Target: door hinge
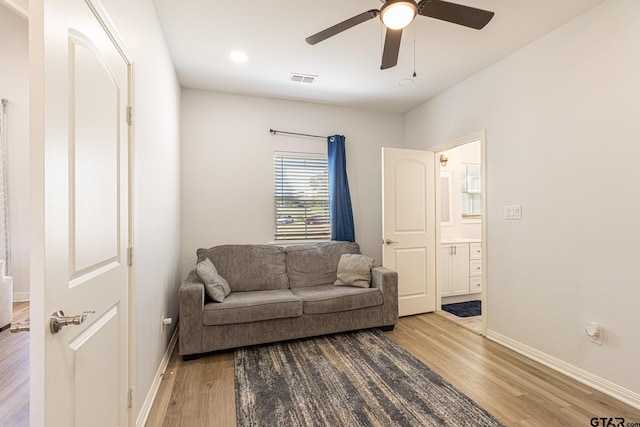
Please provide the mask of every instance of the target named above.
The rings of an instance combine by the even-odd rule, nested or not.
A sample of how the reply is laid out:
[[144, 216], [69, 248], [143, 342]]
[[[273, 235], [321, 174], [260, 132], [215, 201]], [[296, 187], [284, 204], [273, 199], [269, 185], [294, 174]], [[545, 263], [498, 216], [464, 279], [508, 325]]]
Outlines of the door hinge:
[[129, 388], [128, 399], [128, 408], [132, 408], [133, 404], [133, 391], [134, 391], [133, 387], [131, 387]]
[[132, 107], [131, 105], [127, 105], [126, 110], [126, 117], [127, 123], [130, 127], [132, 125], [133, 119], [133, 114]]
[[133, 264], [133, 249], [134, 248], [131, 247], [127, 248], [127, 264], [128, 266], [132, 266]]

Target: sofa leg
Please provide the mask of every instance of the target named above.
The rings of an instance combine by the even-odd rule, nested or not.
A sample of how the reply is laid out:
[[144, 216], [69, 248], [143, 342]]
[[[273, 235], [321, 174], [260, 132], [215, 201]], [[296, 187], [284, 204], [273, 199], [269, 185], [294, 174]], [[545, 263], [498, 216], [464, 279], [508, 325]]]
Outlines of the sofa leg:
[[187, 361], [196, 360], [200, 358], [201, 356], [201, 354], [192, 354], [188, 355], [182, 355], [183, 361]]
[[385, 326], [379, 327], [379, 329], [385, 332], [389, 332], [394, 330], [395, 325], [389, 325]]

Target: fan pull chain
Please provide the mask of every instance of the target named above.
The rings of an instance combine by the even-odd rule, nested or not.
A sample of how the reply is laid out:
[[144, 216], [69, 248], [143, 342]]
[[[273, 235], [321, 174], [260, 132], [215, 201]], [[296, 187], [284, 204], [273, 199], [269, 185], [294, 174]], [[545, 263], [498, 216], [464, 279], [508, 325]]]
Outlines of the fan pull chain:
[[416, 70], [416, 24], [414, 20], [413, 27], [413, 56], [414, 68], [413, 75], [414, 79], [417, 75]]

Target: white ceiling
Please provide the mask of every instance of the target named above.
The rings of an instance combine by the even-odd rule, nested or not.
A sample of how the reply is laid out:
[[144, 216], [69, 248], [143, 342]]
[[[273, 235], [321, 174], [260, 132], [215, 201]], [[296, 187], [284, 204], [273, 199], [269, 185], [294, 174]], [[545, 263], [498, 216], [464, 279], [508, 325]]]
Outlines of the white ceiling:
[[[392, 112], [405, 112], [551, 31], [604, 0], [461, 0], [455, 2], [496, 12], [494, 18], [484, 29], [479, 31], [419, 15], [404, 32], [397, 67], [380, 71], [383, 27], [377, 17], [313, 46], [305, 42], [306, 37], [367, 10], [381, 8], [380, 0], [273, 0], [269, 2], [250, 0], [154, 0], [180, 82], [183, 87], [326, 103]], [[295, 83], [290, 80], [290, 73], [305, 73], [319, 76], [314, 83]], [[233, 50], [245, 51], [249, 57], [246, 63], [234, 63], [228, 57]], [[400, 80], [412, 77], [414, 69], [413, 42], [415, 28], [415, 59], [417, 76], [409, 87], [400, 85]]]

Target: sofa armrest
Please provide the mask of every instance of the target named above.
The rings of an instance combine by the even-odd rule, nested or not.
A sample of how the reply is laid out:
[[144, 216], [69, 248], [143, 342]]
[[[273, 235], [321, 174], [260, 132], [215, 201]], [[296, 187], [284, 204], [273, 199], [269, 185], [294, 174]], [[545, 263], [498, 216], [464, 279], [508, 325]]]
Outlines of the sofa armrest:
[[179, 292], [179, 354], [185, 355], [201, 353], [203, 350], [203, 333], [204, 327], [202, 319], [202, 315], [204, 306], [205, 294], [204, 284], [200, 282], [195, 273], [192, 270], [180, 287]]
[[204, 285], [192, 270], [180, 287], [179, 291], [180, 309], [180, 315], [193, 315], [197, 313], [200, 315], [203, 309], [205, 294]]
[[383, 295], [385, 310], [385, 317], [388, 322], [386, 326], [395, 325], [398, 320], [398, 276], [397, 272], [381, 266], [374, 266], [371, 270], [371, 279], [372, 277], [371, 287], [380, 289]]

